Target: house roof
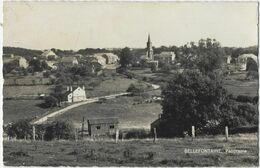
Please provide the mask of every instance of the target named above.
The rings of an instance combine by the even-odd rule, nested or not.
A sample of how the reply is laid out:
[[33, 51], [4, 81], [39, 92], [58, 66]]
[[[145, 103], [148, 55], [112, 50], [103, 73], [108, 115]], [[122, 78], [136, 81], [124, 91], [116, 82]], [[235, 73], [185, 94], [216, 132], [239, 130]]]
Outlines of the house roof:
[[76, 61], [76, 58], [72, 56], [67, 56], [69, 57], [62, 57], [61, 62], [66, 63], [72, 63], [75, 59]]
[[118, 124], [119, 122], [118, 118], [110, 117], [108, 118], [103, 118], [89, 119], [88, 122], [90, 125], [101, 124]]
[[174, 52], [162, 52], [159, 54], [154, 54], [154, 56], [165, 57], [170, 57], [175, 56]]
[[243, 54], [238, 57], [238, 60], [245, 58], [252, 58], [258, 65], [258, 59], [256, 55], [252, 54], [248, 53], [250, 54]]
[[[14, 56], [13, 58], [11, 57], [3, 57], [3, 63], [9, 63], [13, 61], [22, 59], [24, 57], [21, 56]], [[24, 58], [24, 59], [25, 59], [26, 58]]]
[[41, 55], [41, 56], [47, 57], [45, 56], [56, 56], [56, 55], [53, 51], [49, 50], [44, 51]]

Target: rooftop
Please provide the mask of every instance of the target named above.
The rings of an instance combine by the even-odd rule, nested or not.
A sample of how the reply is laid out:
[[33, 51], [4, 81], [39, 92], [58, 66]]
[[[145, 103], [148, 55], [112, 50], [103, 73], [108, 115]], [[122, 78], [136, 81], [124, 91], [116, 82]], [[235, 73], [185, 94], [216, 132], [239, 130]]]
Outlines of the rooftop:
[[118, 118], [110, 117], [108, 118], [103, 118], [89, 119], [88, 122], [90, 125], [97, 124], [118, 124], [119, 122]]

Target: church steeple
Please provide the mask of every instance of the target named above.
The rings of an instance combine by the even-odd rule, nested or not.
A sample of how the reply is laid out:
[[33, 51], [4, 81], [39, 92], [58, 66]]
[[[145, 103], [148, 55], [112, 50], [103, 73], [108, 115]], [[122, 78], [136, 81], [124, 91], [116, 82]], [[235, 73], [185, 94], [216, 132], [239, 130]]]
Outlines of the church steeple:
[[147, 55], [147, 59], [152, 60], [153, 60], [153, 54], [152, 43], [150, 37], [150, 32], [148, 35], [147, 47], [146, 50]]
[[150, 32], [148, 35], [148, 43], [152, 42], [150, 40]]

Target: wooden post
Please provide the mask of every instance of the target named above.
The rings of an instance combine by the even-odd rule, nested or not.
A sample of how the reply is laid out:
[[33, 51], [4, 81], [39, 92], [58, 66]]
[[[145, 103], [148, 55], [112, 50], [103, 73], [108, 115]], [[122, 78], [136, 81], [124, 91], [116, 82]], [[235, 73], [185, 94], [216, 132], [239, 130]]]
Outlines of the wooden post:
[[78, 137], [77, 138], [77, 133], [78, 131], [76, 127], [75, 132], [75, 141], [77, 141]]
[[118, 143], [119, 135], [119, 130], [117, 128], [116, 133], [116, 143]]
[[225, 126], [225, 137], [228, 142], [228, 126]]
[[35, 125], [33, 125], [33, 140], [34, 142], [36, 138], [34, 137], [36, 136], [35, 133], [36, 132], [35, 129]]
[[196, 127], [192, 126], [192, 141], [195, 137], [195, 128]]
[[156, 128], [153, 129], [154, 137], [154, 142], [158, 141], [157, 140], [157, 133]]
[[82, 125], [82, 131], [81, 129], [82, 133], [81, 131], [82, 140], [83, 140], [84, 132], [84, 124], [85, 118], [83, 116]]

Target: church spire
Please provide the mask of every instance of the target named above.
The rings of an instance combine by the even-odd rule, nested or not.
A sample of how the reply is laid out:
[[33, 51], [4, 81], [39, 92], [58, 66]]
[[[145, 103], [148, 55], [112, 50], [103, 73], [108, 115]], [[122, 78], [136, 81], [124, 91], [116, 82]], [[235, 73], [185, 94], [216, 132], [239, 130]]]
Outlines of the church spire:
[[150, 32], [148, 35], [148, 43], [150, 43], [151, 42], [150, 37]]
[[147, 48], [146, 46], [147, 57], [149, 60], [153, 60], [153, 54], [152, 43], [150, 37], [150, 32], [148, 35]]

